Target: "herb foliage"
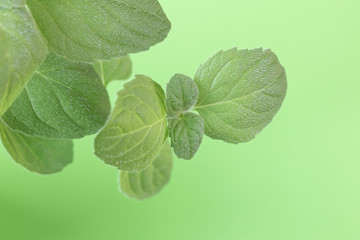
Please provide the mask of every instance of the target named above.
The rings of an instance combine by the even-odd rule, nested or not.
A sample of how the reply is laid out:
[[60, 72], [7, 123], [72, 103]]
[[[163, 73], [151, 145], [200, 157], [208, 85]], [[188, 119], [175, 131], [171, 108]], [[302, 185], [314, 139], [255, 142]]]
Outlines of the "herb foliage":
[[144, 51], [164, 40], [170, 30], [171, 25], [157, 0], [96, 0], [92, 1], [76, 0], [71, 1], [61, 0], [0, 0], [0, 133], [3, 145], [13, 159], [27, 169], [40, 174], [49, 174], [59, 172], [73, 160], [73, 140], [97, 133], [94, 144], [95, 154], [107, 164], [116, 167], [120, 174], [120, 190], [129, 197], [141, 200], [155, 195], [169, 182], [172, 168], [172, 149], [178, 158], [193, 159], [201, 144], [204, 134], [212, 138], [231, 143], [249, 142], [270, 123], [283, 102], [287, 87], [285, 71], [273, 51], [264, 49], [239, 50], [235, 48], [217, 53], [200, 66], [193, 78], [180, 74], [175, 74], [166, 86], [166, 93], [156, 81], [144, 75], [137, 75], [120, 90], [112, 111], [106, 87], [112, 81], [129, 79], [132, 72], [132, 64], [128, 54]]

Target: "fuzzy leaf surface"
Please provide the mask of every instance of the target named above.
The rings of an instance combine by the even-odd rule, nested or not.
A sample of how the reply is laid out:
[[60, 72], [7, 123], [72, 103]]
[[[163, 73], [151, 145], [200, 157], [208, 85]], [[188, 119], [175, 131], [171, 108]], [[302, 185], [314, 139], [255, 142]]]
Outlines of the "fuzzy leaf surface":
[[40, 67], [35, 73], [20, 96], [4, 115], [3, 119], [12, 129], [17, 130], [29, 135], [50, 138], [66, 138], [68, 139], [77, 138], [96, 133], [105, 123], [110, 113], [110, 104], [107, 92], [99, 77], [90, 64], [87, 64], [71, 62], [54, 54], [49, 54], [46, 59]]
[[150, 165], [161, 148], [168, 134], [167, 129], [165, 102], [165, 95], [162, 89], [158, 84], [148, 77], [140, 75], [137, 75], [135, 79], [125, 84], [123, 89], [118, 94], [118, 98], [110, 118], [106, 125], [98, 135], [95, 140], [95, 154], [106, 163], [117, 167], [121, 170], [130, 171], [141, 171]]
[[168, 118], [169, 135], [171, 139], [171, 144], [177, 157], [189, 160], [195, 155], [202, 141], [203, 135], [203, 121], [197, 114], [190, 112], [196, 103], [198, 98], [199, 92], [198, 88], [194, 81], [189, 77], [181, 74], [175, 74], [170, 80], [166, 88], [166, 103]]
[[199, 67], [194, 79], [199, 88], [199, 96], [198, 101], [194, 109], [197, 110], [204, 121], [204, 126], [205, 134], [215, 139], [220, 139], [232, 143], [246, 142], [252, 139], [266, 126], [270, 123], [272, 119], [278, 111], [284, 99], [287, 87], [285, 71], [275, 54], [269, 50], [256, 49], [250, 50], [243, 50], [231, 49], [227, 51], [220, 51]]
[[129, 53], [133, 53], [147, 50], [152, 46], [160, 42], [165, 39], [170, 29], [171, 25], [157, 0], [93, 0], [89, 1], [81, 0], [26, 0], [28, 5], [42, 33], [47, 40], [50, 47], [50, 50], [73, 61], [79, 61], [91, 63], [96, 59], [105, 60], [109, 60], [116, 57], [124, 56]]
[[189, 160], [194, 157], [199, 148], [203, 138], [203, 122], [200, 116], [194, 113], [189, 112], [178, 118], [169, 119], [169, 135], [171, 139], [171, 144], [177, 157], [184, 159]]
[[190, 111], [192, 107], [196, 104], [198, 97], [199, 93], [198, 88], [194, 81], [191, 78], [181, 74], [175, 74], [170, 80], [166, 87], [166, 102], [167, 112], [169, 117], [176, 117], [180, 114]]

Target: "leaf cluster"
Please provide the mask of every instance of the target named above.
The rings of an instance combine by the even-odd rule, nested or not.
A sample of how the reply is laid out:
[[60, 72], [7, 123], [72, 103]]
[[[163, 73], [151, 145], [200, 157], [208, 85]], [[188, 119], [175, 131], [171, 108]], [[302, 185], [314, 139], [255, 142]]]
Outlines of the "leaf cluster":
[[97, 133], [94, 144], [95, 154], [107, 164], [120, 170], [120, 190], [128, 196], [137, 199], [145, 199], [159, 192], [170, 179], [172, 164], [172, 148], [178, 158], [192, 160], [200, 146], [204, 135], [231, 143], [247, 142], [252, 139], [270, 123], [282, 104], [286, 91], [286, 78], [284, 69], [272, 51], [259, 49], [247, 50], [232, 49], [218, 52], [198, 68], [193, 78], [177, 73], [169, 80], [165, 93], [161, 86], [149, 77], [138, 74], [120, 90], [112, 111], [106, 87], [111, 81], [128, 79], [131, 75], [132, 65], [129, 54], [147, 50], [152, 46], [164, 40], [169, 32], [171, 25], [157, 0], [96, 0], [92, 1], [76, 0], [72, 1], [60, 0], [1, 0], [0, 7], [0, 134], [4, 146], [14, 160], [29, 170], [41, 174], [48, 174], [59, 172], [73, 160], [73, 140]]

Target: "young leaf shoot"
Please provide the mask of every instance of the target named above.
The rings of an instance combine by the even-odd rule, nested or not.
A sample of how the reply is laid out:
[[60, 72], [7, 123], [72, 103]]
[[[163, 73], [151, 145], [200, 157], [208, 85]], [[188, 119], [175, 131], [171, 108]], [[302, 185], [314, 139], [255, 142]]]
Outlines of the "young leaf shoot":
[[194, 81], [189, 77], [179, 74], [175, 74], [170, 80], [166, 88], [166, 94], [167, 98], [166, 102], [168, 118], [169, 135], [171, 139], [171, 145], [174, 149], [175, 154], [180, 158], [187, 159], [192, 159], [199, 147], [202, 141], [203, 135], [203, 121], [197, 114], [190, 112], [196, 103], [198, 98], [199, 92], [198, 88]]

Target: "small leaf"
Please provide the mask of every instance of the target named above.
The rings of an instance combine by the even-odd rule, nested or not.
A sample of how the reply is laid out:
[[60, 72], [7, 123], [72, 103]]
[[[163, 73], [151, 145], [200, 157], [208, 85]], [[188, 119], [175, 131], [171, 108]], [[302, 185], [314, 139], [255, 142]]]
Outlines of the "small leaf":
[[165, 39], [170, 29], [171, 25], [157, 0], [93, 0], [89, 1], [79, 0], [58, 0], [54, 1], [44, 0], [27, 0], [28, 5], [42, 33], [47, 40], [51, 51], [56, 53], [71, 60], [92, 63], [94, 59], [109, 60], [112, 58], [123, 56], [129, 53], [133, 53], [143, 51]]
[[170, 80], [167, 85], [166, 92], [167, 99], [166, 100], [166, 104], [168, 117], [169, 135], [171, 138], [171, 144], [177, 157], [185, 159], [191, 159], [197, 151], [202, 141], [203, 135], [203, 123], [201, 118], [196, 114], [190, 112], [196, 103], [198, 98], [199, 92], [198, 88], [194, 81], [191, 78], [181, 74], [175, 74]]
[[3, 144], [11, 156], [15, 161], [31, 171], [43, 174], [49, 174], [58, 172], [73, 161], [73, 144], [71, 140], [50, 139], [28, 136], [16, 131], [11, 130], [4, 122], [3, 123], [0, 118], [0, 131]]
[[285, 71], [279, 62], [275, 54], [269, 50], [256, 49], [250, 50], [243, 50], [231, 49], [227, 51], [221, 51], [208, 60], [205, 64], [200, 66], [195, 76], [194, 80], [199, 88], [199, 95], [198, 102], [194, 109], [199, 112], [204, 122], [205, 134], [215, 139], [220, 139], [232, 143], [246, 142], [254, 138], [265, 126], [269, 124], [274, 116], [278, 111], [282, 103], [285, 96], [287, 86], [286, 81]]
[[166, 88], [166, 95], [167, 99], [166, 103], [167, 111], [169, 117], [175, 117], [175, 116], [188, 111], [191, 111], [191, 108], [196, 104], [199, 92], [196, 84], [191, 78], [181, 74], [175, 74], [170, 80]]
[[128, 55], [123, 57], [117, 58], [107, 61], [96, 60], [93, 66], [96, 71], [99, 75], [104, 85], [107, 86], [111, 81], [120, 80], [126, 80], [130, 77], [132, 70], [132, 64], [129, 56]]
[[31, 76], [41, 63], [47, 54], [47, 46], [38, 31], [36, 25], [23, 0], [5, 0], [0, 2], [0, 117], [8, 109], [21, 93]]
[[120, 171], [120, 191], [129, 197], [139, 200], [142, 200], [153, 196], [159, 192], [168, 182], [170, 178], [172, 167], [172, 154], [169, 142], [167, 140], [161, 148], [152, 164], [144, 170], [140, 172], [132, 172]]
[[167, 136], [165, 101], [164, 93], [161, 87], [147, 76], [138, 75], [135, 79], [125, 84], [123, 89], [119, 92], [115, 107], [108, 122], [104, 128], [98, 135], [95, 140], [95, 154], [106, 163], [117, 167], [122, 170], [129, 171], [141, 171], [151, 164], [161, 147]]
[[91, 65], [71, 62], [53, 54], [49, 54], [45, 61], [35, 73], [23, 92], [20, 96], [4, 115], [3, 118], [9, 127], [29, 135], [51, 138], [80, 138], [84, 136], [96, 133], [105, 123], [110, 112], [110, 104], [108, 95], [105, 88], [97, 74], [94, 70]]
[[203, 137], [203, 122], [200, 116], [194, 113], [188, 112], [183, 115], [182, 117], [178, 118], [169, 119], [169, 135], [171, 138], [171, 144], [174, 149], [175, 154], [180, 158], [186, 159], [190, 160], [194, 156], [201, 144]]

